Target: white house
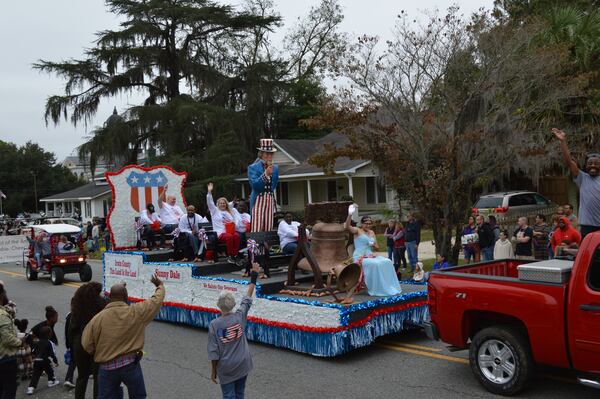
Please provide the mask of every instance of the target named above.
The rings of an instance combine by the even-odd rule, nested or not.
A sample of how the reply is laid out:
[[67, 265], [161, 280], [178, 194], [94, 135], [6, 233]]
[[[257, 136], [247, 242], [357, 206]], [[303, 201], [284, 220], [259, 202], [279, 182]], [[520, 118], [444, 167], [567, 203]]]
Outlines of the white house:
[[[306, 162], [309, 157], [323, 151], [326, 143], [339, 147], [346, 145], [349, 141], [345, 136], [334, 132], [322, 138], [314, 140], [294, 140], [274, 139], [274, 145], [278, 151], [274, 154], [273, 162], [279, 166], [279, 183], [276, 190], [277, 202], [282, 211], [303, 211], [307, 203], [341, 200], [345, 196], [352, 196], [354, 200], [359, 206], [359, 213], [380, 214], [388, 210], [398, 210], [398, 203], [395, 191], [387, 187], [383, 181], [378, 170], [369, 160], [352, 160], [346, 157], [338, 158], [333, 169], [333, 173], [328, 175], [322, 169]], [[235, 179], [242, 183], [242, 197], [249, 197], [250, 189], [247, 176]]]
[[107, 216], [112, 202], [112, 196], [110, 186], [105, 182], [93, 182], [65, 192], [40, 199], [40, 202], [44, 203], [46, 216], [61, 216], [65, 217], [73, 215], [79, 211], [83, 222], [91, 221], [95, 217], [103, 218]]

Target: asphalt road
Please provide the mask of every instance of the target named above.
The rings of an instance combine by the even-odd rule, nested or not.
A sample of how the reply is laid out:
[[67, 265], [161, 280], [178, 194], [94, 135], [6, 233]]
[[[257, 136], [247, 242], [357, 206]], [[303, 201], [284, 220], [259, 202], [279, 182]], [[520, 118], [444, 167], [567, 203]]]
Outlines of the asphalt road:
[[[255, 368], [248, 379], [246, 392], [248, 398], [344, 398], [437, 398], [494, 398], [475, 381], [468, 364], [466, 352], [450, 353], [441, 342], [429, 341], [421, 331], [381, 337], [374, 345], [336, 358], [318, 358], [261, 344], [250, 343]], [[145, 357], [142, 364], [149, 398], [220, 398], [220, 388], [211, 383], [206, 350], [207, 330], [153, 321], [146, 330]], [[61, 315], [56, 331], [60, 338], [58, 378], [62, 381], [59, 387], [47, 388], [43, 376], [34, 398], [72, 398], [73, 394], [61, 385], [67, 368], [61, 362], [64, 351], [64, 319], [73, 293], [80, 284], [77, 275], [67, 275], [67, 282], [61, 286], [53, 286], [47, 276], [33, 282], [26, 281], [22, 267], [14, 264], [0, 264], [0, 278], [5, 282], [10, 298], [18, 304], [18, 318], [28, 318], [31, 326], [43, 319], [45, 305], [53, 305]], [[599, 391], [577, 385], [572, 376], [554, 371], [541, 371], [519, 398], [598, 398]], [[91, 262], [95, 280], [102, 281], [101, 262]], [[25, 398], [26, 385], [20, 385], [16, 398]], [[91, 381], [87, 392], [91, 399]]]

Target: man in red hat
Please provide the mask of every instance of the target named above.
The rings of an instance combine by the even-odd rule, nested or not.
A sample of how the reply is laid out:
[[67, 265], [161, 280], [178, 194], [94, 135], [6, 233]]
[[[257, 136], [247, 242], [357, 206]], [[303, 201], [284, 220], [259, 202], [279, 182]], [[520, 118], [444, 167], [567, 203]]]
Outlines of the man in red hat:
[[272, 160], [273, 155], [276, 150], [273, 146], [273, 139], [261, 139], [260, 144], [257, 161], [248, 166], [248, 175], [249, 181], [252, 191], [250, 199], [251, 219], [251, 232], [269, 231], [273, 229], [273, 215], [276, 210], [275, 190], [278, 182], [278, 166], [273, 164]]

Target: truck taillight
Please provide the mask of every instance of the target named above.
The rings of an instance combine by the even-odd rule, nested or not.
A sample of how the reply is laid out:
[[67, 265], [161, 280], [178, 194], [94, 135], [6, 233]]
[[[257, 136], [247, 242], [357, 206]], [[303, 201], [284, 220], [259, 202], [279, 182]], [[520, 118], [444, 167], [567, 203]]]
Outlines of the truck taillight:
[[506, 213], [508, 210], [508, 208], [506, 207], [498, 207], [494, 209], [494, 213]]
[[437, 312], [437, 292], [435, 289], [433, 285], [429, 284], [428, 287], [428, 299], [429, 311], [431, 315], [436, 314]]

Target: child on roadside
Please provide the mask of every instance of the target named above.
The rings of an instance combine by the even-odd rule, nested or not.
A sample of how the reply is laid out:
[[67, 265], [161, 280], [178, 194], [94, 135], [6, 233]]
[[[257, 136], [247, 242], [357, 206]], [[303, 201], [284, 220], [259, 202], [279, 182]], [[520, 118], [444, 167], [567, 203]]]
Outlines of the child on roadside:
[[58, 363], [53, 342], [49, 339], [52, 332], [50, 326], [42, 326], [38, 332], [38, 341], [33, 346], [33, 372], [29, 386], [27, 389], [27, 395], [32, 395], [37, 387], [40, 378], [43, 372], [47, 373], [48, 383], [48, 387], [52, 387], [58, 385], [59, 381], [55, 376], [53, 366], [57, 367]]
[[18, 364], [17, 379], [18, 381], [22, 381], [30, 379], [32, 374], [33, 366], [32, 350], [30, 345], [32, 340], [31, 335], [27, 333], [28, 321], [27, 319], [15, 319], [14, 323], [19, 332], [17, 334], [18, 338], [22, 340], [22, 345], [18, 350], [16, 355]]

